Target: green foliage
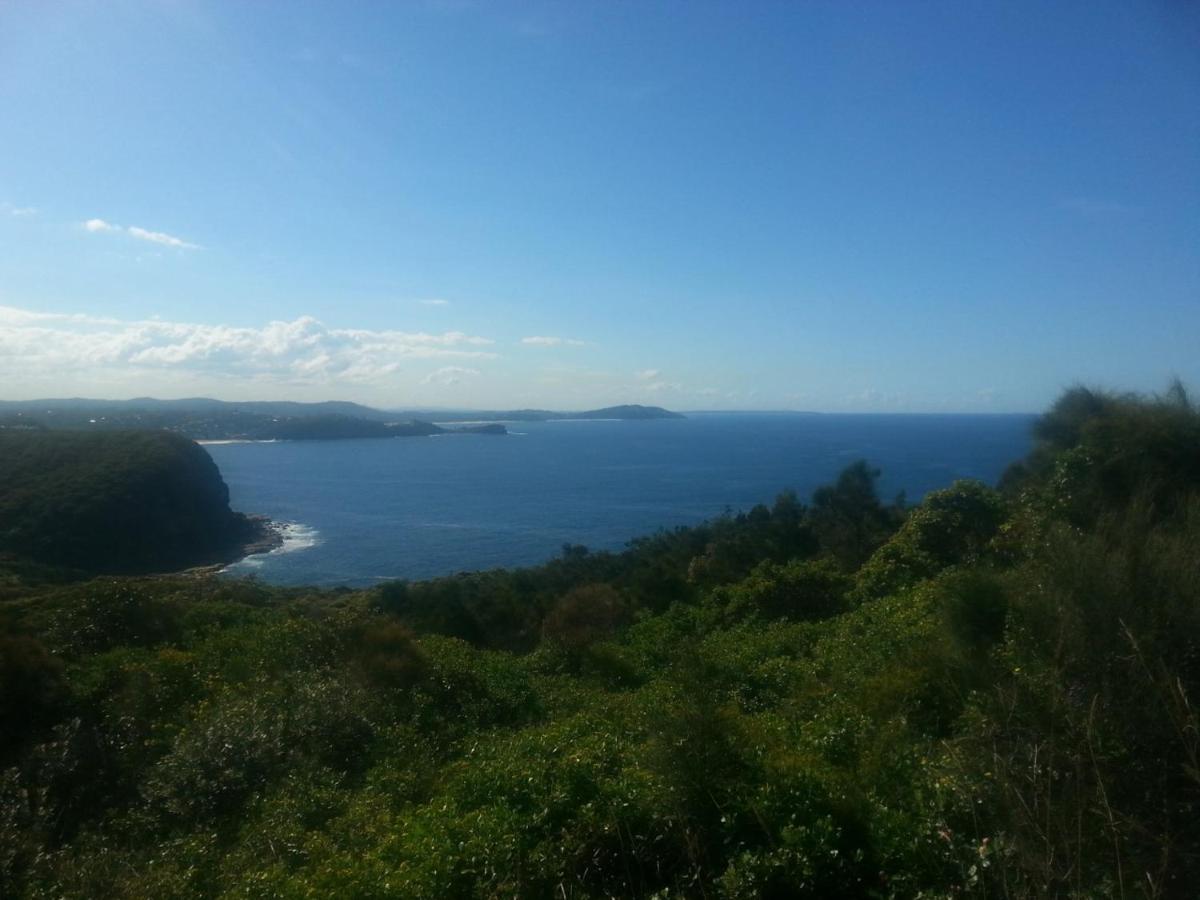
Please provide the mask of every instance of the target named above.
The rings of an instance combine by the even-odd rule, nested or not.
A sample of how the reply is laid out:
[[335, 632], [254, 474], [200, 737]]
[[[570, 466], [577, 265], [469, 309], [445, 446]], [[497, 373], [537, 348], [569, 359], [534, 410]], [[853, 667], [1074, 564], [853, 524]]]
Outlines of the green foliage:
[[544, 619], [542, 625], [543, 637], [570, 651], [578, 652], [602, 639], [612, 636], [629, 618], [629, 611], [626, 603], [617, 591], [607, 584], [587, 584], [574, 588], [558, 600]]
[[99, 653], [116, 646], [147, 646], [173, 639], [179, 635], [181, 609], [180, 604], [159, 586], [119, 580], [104, 580], [67, 588], [56, 592], [46, 599], [47, 606], [54, 608], [54, 616], [46, 631], [54, 647], [65, 654], [75, 656]]
[[363, 710], [368, 700], [347, 684], [331, 677], [295, 685], [258, 685], [250, 695], [225, 698], [206, 708], [177, 736], [170, 751], [149, 770], [142, 793], [152, 814], [168, 826], [190, 825], [233, 814], [250, 798], [262, 794], [292, 771], [312, 764], [345, 773], [360, 769], [364, 761], [361, 749], [373, 736], [373, 726]]
[[1195, 452], [1200, 440], [1200, 415], [1191, 405], [1182, 387], [1176, 384], [1166, 397], [1148, 400], [1131, 396], [1120, 396], [1077, 388], [1066, 393], [1034, 427], [1040, 442], [1024, 465], [1025, 478], [1009, 478], [1010, 491], [1024, 487], [1027, 502], [1038, 503], [1045, 513], [1066, 519], [1079, 527], [1089, 527], [1106, 512], [1136, 501], [1151, 503], [1158, 515], [1169, 516], [1200, 486], [1200, 456]]
[[949, 638], [957, 644], [972, 651], [986, 651], [1003, 640], [1006, 626], [1009, 601], [1009, 587], [994, 573], [986, 569], [976, 568], [953, 573], [939, 580], [943, 617]]
[[818, 489], [813, 496], [812, 522], [821, 544], [832, 556], [850, 570], [857, 568], [887, 537], [895, 527], [898, 514], [897, 510], [884, 508], [878, 498], [875, 483], [880, 474], [879, 470], [871, 468], [866, 461], [861, 460], [846, 467], [839, 475], [835, 483]]
[[765, 561], [780, 563], [814, 556], [822, 548], [814, 525], [814, 518], [790, 490], [778, 496], [772, 508], [761, 505], [755, 507], [747, 514], [725, 517], [694, 531], [703, 541], [703, 553], [692, 558], [688, 564], [687, 577], [689, 582], [708, 587], [730, 583], [742, 579], [756, 566]]
[[782, 565], [768, 561], [759, 564], [748, 577], [718, 594], [729, 606], [729, 612], [736, 617], [741, 614], [754, 614], [766, 619], [818, 620], [839, 614], [846, 609], [845, 598], [852, 582], [831, 560], [796, 560]]
[[1191, 703], [1200, 680], [1200, 566], [1194, 549], [1200, 540], [1200, 498], [1193, 497], [1188, 509], [1166, 527], [1151, 524], [1158, 514], [1145, 507], [1105, 521], [1097, 532], [1082, 535], [1062, 526], [1053, 529], [1035, 556], [1014, 573], [1008, 638], [1001, 650], [1007, 676], [996, 693], [978, 698], [982, 717], [972, 738], [985, 747], [996, 790], [987, 804], [998, 828], [1011, 835], [1009, 847], [1031, 893], [1076, 891], [1108, 880], [1114, 893], [1139, 878], [1165, 896], [1179, 894], [1200, 857], [1200, 844], [1191, 825], [1200, 799], [1198, 719]]
[[365, 627], [357, 642], [357, 662], [367, 682], [373, 686], [388, 688], [409, 688], [421, 680], [426, 670], [426, 660], [411, 630], [393, 621], [377, 620]]
[[858, 601], [882, 597], [931, 577], [949, 566], [978, 561], [1005, 519], [1005, 508], [999, 495], [979, 482], [959, 481], [948, 488], [930, 493], [919, 507], [911, 511], [899, 529], [858, 571], [855, 595]]

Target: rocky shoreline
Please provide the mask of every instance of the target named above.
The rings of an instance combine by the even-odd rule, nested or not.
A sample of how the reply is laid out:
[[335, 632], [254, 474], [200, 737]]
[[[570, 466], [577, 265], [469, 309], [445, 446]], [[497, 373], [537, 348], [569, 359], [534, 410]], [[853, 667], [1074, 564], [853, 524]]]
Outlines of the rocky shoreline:
[[254, 515], [245, 515], [246, 520], [253, 530], [252, 535], [240, 544], [235, 558], [229, 560], [227, 564], [239, 561], [249, 556], [267, 553], [280, 548], [283, 544], [284, 540], [281, 526], [266, 516]]
[[250, 556], [268, 553], [283, 546], [284, 540], [281, 526], [266, 516], [243, 514], [247, 528], [246, 537], [232, 544], [228, 552], [221, 554], [220, 558], [213, 562], [190, 567], [180, 571], [163, 573], [149, 577], [167, 578], [182, 576], [201, 578], [207, 578], [218, 574], [228, 567]]

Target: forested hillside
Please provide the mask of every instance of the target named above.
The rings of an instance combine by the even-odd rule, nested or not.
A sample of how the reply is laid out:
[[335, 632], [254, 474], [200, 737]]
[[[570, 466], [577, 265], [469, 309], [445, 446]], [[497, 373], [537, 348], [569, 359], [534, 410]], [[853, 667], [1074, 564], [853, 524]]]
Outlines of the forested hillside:
[[227, 488], [210, 456], [191, 440], [165, 432], [139, 431], [86, 433], [65, 431], [0, 430], [0, 564], [37, 563], [41, 566], [95, 573], [140, 573], [170, 571], [234, 558], [239, 547], [254, 536], [257, 527], [243, 516], [230, 511]]
[[871, 466], [858, 462], [805, 503], [790, 493], [744, 514], [641, 539], [617, 555], [571, 546], [539, 569], [486, 572], [359, 592], [279, 589], [223, 579], [112, 579], [34, 590], [0, 605], [0, 895], [20, 897], [893, 897], [1192, 896], [1200, 879], [1200, 728], [1200, 415], [1178, 387], [1160, 399], [1071, 390], [1037, 423], [1037, 449], [1008, 473], [1000, 489], [961, 481], [909, 509], [880, 503]]

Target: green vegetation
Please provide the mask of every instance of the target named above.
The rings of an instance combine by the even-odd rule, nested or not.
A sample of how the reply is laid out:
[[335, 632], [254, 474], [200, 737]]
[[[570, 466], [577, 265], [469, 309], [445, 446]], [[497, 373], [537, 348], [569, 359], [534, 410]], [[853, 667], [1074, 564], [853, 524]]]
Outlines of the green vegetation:
[[166, 432], [97, 432], [0, 430], [0, 565], [55, 567], [93, 573], [140, 573], [175, 570], [233, 559], [241, 546], [255, 537], [261, 526], [229, 509], [227, 488], [210, 456], [192, 441]]
[[641, 539], [617, 555], [570, 547], [539, 569], [485, 572], [361, 592], [284, 589], [222, 579], [112, 579], [30, 589], [0, 604], [0, 895], [19, 897], [1037, 897], [1189, 897], [1200, 880], [1200, 723], [1194, 706], [1200, 674], [1200, 415], [1180, 389], [1154, 400], [1075, 389], [1037, 424], [1038, 447], [1006, 475], [1001, 491], [961, 481], [907, 510], [878, 502], [872, 468], [857, 463], [805, 505], [790, 493], [747, 513]]

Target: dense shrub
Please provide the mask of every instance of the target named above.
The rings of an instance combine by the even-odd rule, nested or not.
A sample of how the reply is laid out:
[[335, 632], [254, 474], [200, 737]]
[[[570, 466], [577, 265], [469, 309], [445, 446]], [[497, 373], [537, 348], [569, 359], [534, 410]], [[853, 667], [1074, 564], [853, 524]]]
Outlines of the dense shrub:
[[557, 601], [543, 621], [542, 629], [543, 637], [560, 645], [568, 650], [577, 651], [612, 635], [629, 620], [629, 611], [626, 603], [617, 591], [607, 584], [589, 584], [574, 588]]
[[1000, 495], [978, 482], [958, 481], [949, 488], [931, 493], [911, 512], [895, 534], [858, 571], [855, 595], [858, 600], [881, 597], [933, 576], [947, 567], [978, 560], [1004, 520], [1005, 510]]
[[720, 595], [735, 616], [743, 612], [750, 612], [765, 619], [786, 618], [794, 620], [817, 620], [835, 615], [846, 610], [845, 598], [852, 582], [837, 565], [828, 560], [805, 560], [781, 565], [767, 561], [756, 567], [746, 579], [728, 588]]

